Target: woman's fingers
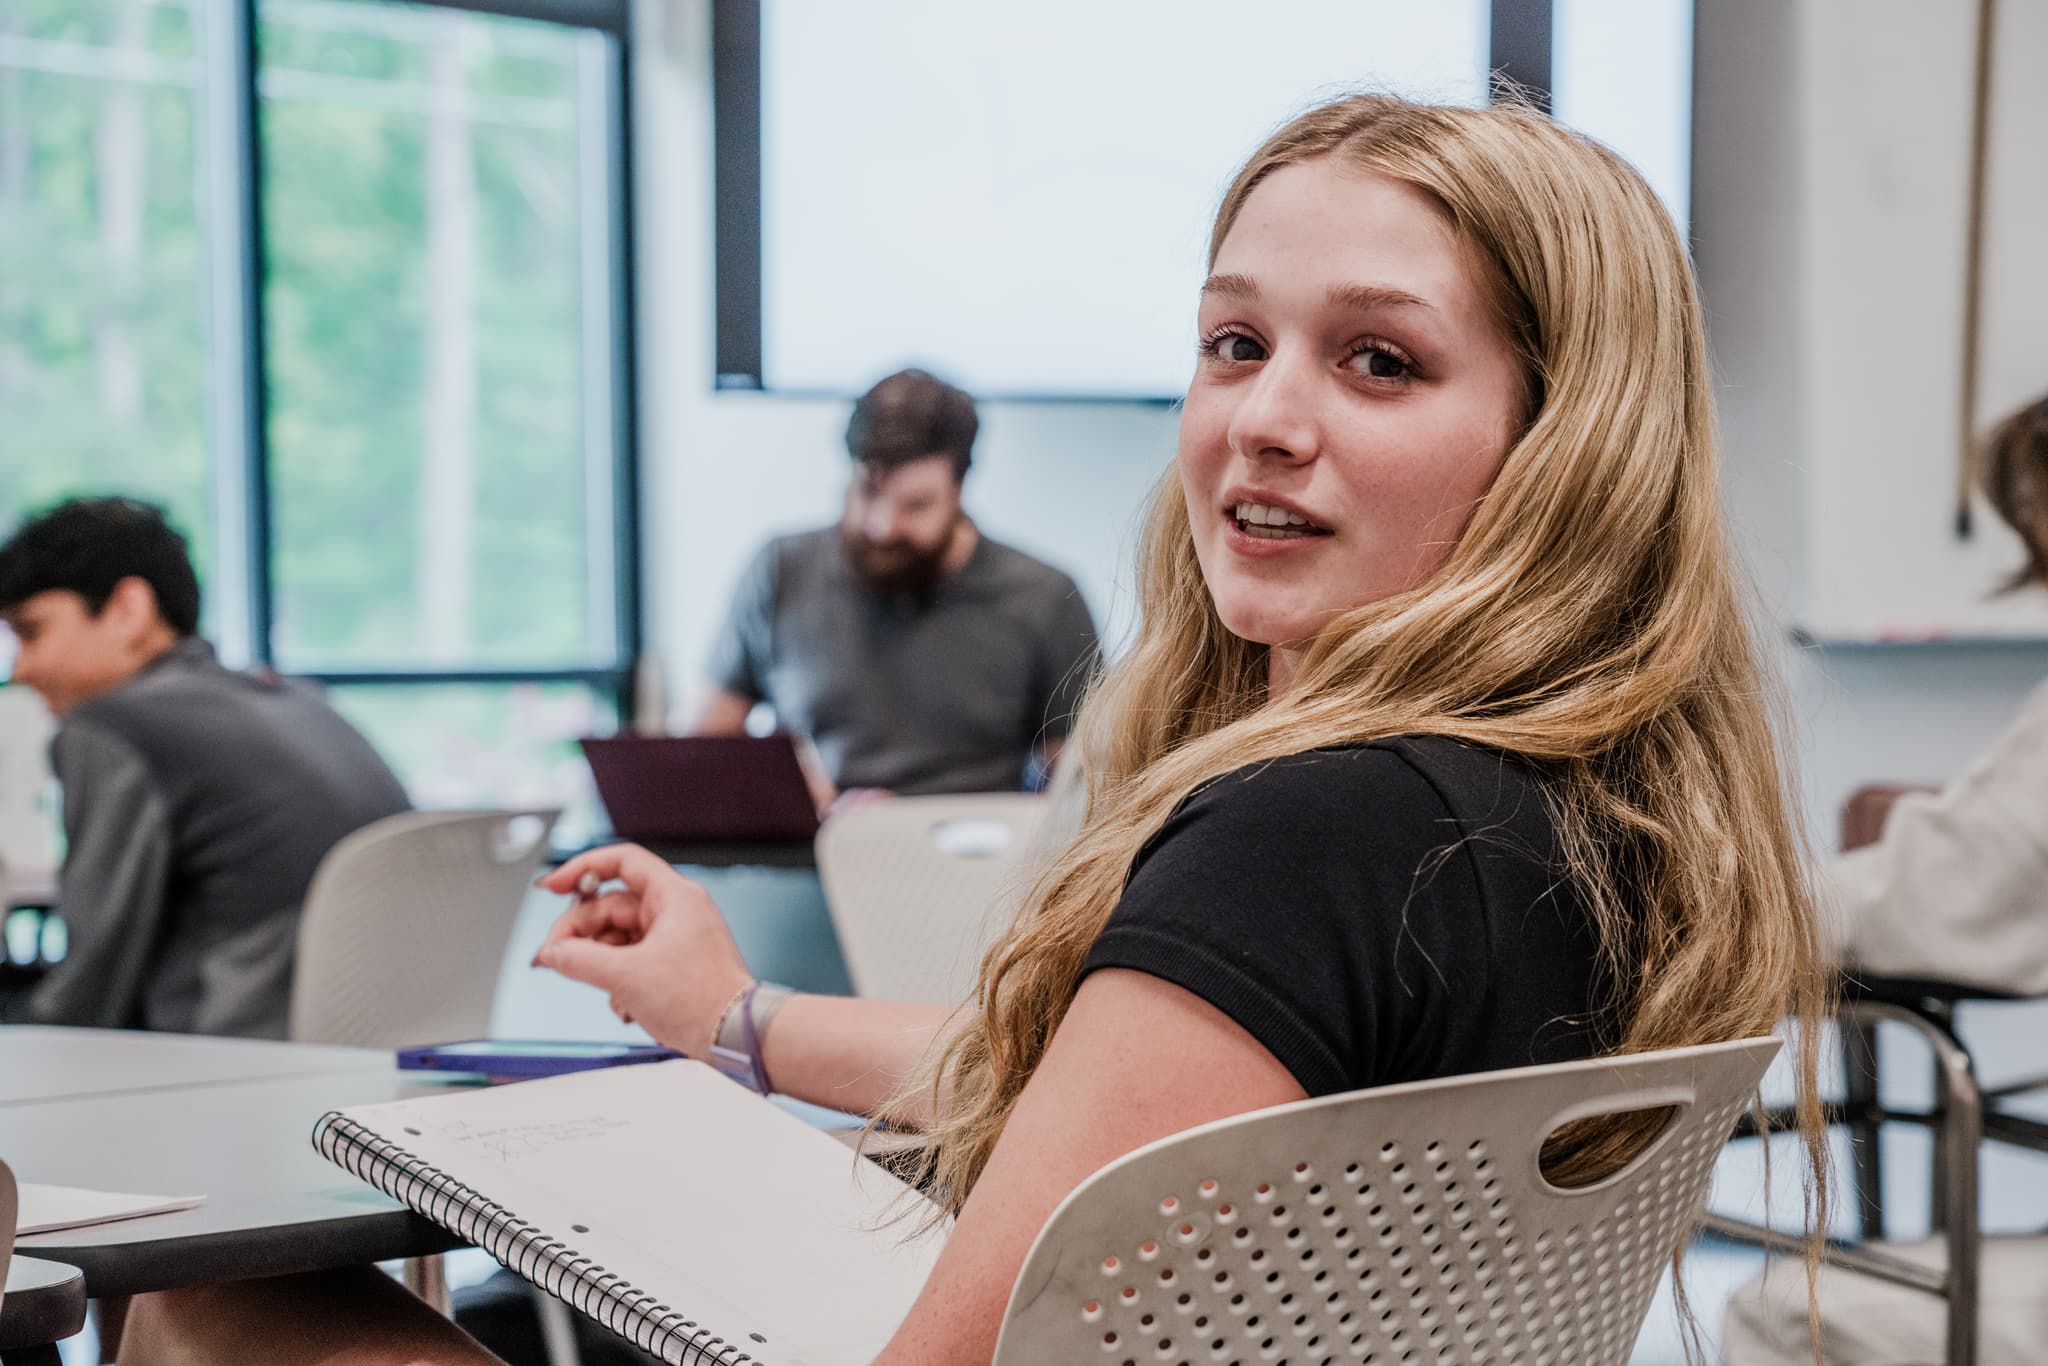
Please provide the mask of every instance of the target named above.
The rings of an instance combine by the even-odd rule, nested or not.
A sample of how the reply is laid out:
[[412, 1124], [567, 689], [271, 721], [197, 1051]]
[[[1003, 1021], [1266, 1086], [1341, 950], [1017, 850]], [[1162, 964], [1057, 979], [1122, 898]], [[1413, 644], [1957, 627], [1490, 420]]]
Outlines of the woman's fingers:
[[625, 956], [632, 952], [632, 948], [603, 944], [585, 937], [565, 937], [544, 943], [534, 959], [535, 966], [548, 968], [562, 975], [612, 993], [621, 988], [626, 967]]
[[643, 918], [637, 898], [617, 893], [610, 893], [592, 900], [578, 902], [565, 909], [552, 924], [546, 937], [547, 941], [573, 937], [592, 937], [616, 930], [634, 932], [641, 926]]
[[668, 863], [639, 845], [618, 844], [587, 851], [564, 863], [540, 879], [538, 885], [561, 894], [573, 893], [586, 873], [595, 874], [601, 883], [620, 881], [633, 891], [643, 893], [665, 879], [683, 880]]

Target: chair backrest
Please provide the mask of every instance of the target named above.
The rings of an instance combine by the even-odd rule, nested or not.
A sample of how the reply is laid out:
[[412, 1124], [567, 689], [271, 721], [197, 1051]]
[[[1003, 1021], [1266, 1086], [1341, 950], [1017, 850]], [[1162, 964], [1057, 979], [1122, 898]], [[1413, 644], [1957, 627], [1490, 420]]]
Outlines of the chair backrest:
[[1840, 849], [1845, 852], [1876, 843], [1880, 838], [1893, 806], [1901, 797], [1913, 793], [1939, 791], [1935, 787], [1913, 784], [1872, 784], [1856, 789], [1844, 801], [1840, 814]]
[[309, 888], [299, 925], [289, 1033], [297, 1041], [388, 1048], [482, 1037], [488, 1031], [492, 1001], [518, 910], [547, 847], [547, 834], [557, 810], [403, 813], [373, 823], [343, 839], [322, 859]]
[[[1626, 1361], [1668, 1257], [1700, 1209], [1713, 1164], [1780, 1043], [1769, 1038], [1406, 1084], [1310, 1100], [1226, 1119], [1144, 1147], [1103, 1168], [1062, 1202], [1038, 1237], [1013, 1288], [995, 1356], [996, 1366], [1088, 1361], [1113, 1366], [1327, 1366], [1334, 1362], [1524, 1363], [1528, 1366], [1617, 1366]], [[1539, 1174], [1537, 1157], [1545, 1137], [1574, 1118], [1667, 1107], [1675, 1113], [1655, 1139], [1618, 1172], [1587, 1187], [1560, 1190]]]
[[13, 870], [16, 876], [43, 877], [55, 872], [59, 859], [56, 818], [51, 800], [55, 787], [46, 752], [55, 726], [39, 696], [23, 685], [0, 685], [0, 866]]
[[0, 1301], [4, 1301], [4, 1294], [16, 1233], [18, 1218], [18, 1193], [15, 1179], [10, 1169], [4, 1161], [0, 1161]]
[[1014, 911], [1030, 872], [1026, 861], [1047, 808], [1043, 796], [999, 793], [881, 799], [861, 804], [827, 820], [816, 840], [817, 864], [830, 915], [856, 992], [864, 997], [953, 1004], [967, 998], [983, 948]]

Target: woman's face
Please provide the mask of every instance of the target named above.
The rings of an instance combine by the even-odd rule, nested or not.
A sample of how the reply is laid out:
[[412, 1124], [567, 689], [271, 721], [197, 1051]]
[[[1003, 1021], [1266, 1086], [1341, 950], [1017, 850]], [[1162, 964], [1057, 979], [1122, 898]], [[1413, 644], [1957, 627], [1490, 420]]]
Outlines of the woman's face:
[[1245, 640], [1277, 646], [1304, 642], [1338, 614], [1418, 585], [1444, 561], [1504, 457], [1521, 404], [1522, 372], [1438, 207], [1412, 186], [1322, 159], [1276, 170], [1252, 193], [1220, 248], [1199, 305], [1201, 352], [1179, 428], [1179, 471], [1201, 569], [1223, 624]]

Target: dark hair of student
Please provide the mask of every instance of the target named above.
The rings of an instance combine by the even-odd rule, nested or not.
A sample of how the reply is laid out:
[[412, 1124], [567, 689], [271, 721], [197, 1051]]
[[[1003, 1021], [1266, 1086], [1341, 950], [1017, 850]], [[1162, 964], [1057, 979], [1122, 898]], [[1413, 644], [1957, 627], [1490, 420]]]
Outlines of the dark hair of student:
[[951, 458], [956, 480], [963, 478], [971, 462], [971, 450], [979, 428], [973, 399], [963, 391], [920, 369], [905, 369], [882, 379], [856, 402], [846, 432], [848, 451], [855, 460], [884, 474], [912, 461], [942, 454]]
[[185, 538], [168, 523], [161, 508], [128, 497], [76, 498], [50, 508], [26, 521], [0, 549], [0, 610], [10, 609], [45, 591], [70, 591], [79, 595], [92, 615], [100, 613], [122, 579], [137, 577], [152, 587], [162, 619], [182, 637], [197, 631], [201, 596]]
[[2028, 558], [1997, 588], [2000, 593], [2048, 583], [2048, 396], [2008, 416], [1995, 427], [1986, 442], [1982, 481], [1984, 495], [1999, 515], [2021, 537]]

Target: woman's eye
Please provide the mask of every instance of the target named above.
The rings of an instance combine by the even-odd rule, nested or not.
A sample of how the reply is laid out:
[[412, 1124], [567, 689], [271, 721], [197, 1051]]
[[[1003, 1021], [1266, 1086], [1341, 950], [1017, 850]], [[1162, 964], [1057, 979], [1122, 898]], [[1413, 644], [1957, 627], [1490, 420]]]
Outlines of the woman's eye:
[[1353, 356], [1351, 363], [1356, 370], [1370, 378], [1391, 380], [1406, 378], [1412, 368], [1406, 359], [1390, 350], [1377, 347], [1366, 347]]
[[1252, 338], [1240, 333], [1226, 333], [1211, 341], [1210, 349], [1217, 358], [1227, 362], [1245, 362], [1261, 360], [1265, 357], [1264, 349]]

